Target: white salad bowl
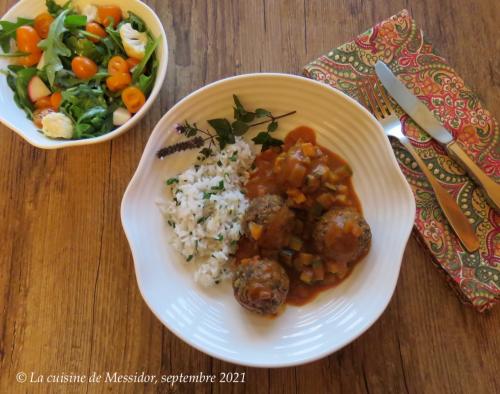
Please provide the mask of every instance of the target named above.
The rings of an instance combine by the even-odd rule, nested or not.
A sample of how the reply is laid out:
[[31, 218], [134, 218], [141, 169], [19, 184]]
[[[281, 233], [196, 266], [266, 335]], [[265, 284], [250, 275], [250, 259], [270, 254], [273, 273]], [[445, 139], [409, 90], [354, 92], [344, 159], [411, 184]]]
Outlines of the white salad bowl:
[[[348, 96], [324, 84], [296, 76], [280, 74], [249, 74], [230, 78], [213, 83], [198, 90], [177, 103], [157, 124], [147, 144], [137, 170], [124, 195], [121, 210], [122, 223], [132, 251], [139, 288], [148, 306], [163, 324], [184, 341], [209, 355], [238, 364], [260, 367], [282, 367], [306, 363], [325, 356], [348, 344], [369, 328], [384, 311], [395, 289], [404, 250], [413, 225], [415, 210], [413, 195], [399, 168], [389, 143], [381, 127], [371, 114]], [[353, 168], [353, 182], [374, 237], [368, 255], [359, 262], [349, 277], [336, 287], [323, 292], [314, 300], [300, 307], [287, 305], [284, 312], [276, 318], [263, 317], [244, 310], [234, 299], [230, 282], [208, 289], [195, 284], [192, 275], [192, 267], [170, 246], [172, 234], [156, 203], [165, 198], [165, 180], [192, 166], [196, 156], [196, 151], [177, 153], [159, 161], [155, 154], [157, 150], [181, 138], [173, 130], [173, 125], [187, 120], [205, 128], [207, 119], [220, 117], [233, 118], [232, 94], [236, 94], [247, 109], [266, 108], [276, 115], [296, 110], [296, 114], [279, 120], [279, 128], [275, 135], [282, 137], [296, 126], [307, 125], [316, 130], [319, 143], [342, 156]], [[251, 138], [260, 129], [244, 137]]]
[[[103, 4], [118, 5], [123, 12], [132, 11], [143, 19], [154, 37], [160, 36], [161, 39], [156, 51], [159, 64], [155, 82], [152, 90], [144, 105], [132, 118], [123, 125], [106, 134], [93, 138], [74, 140], [50, 139], [40, 132], [30, 119], [28, 119], [24, 111], [16, 105], [13, 98], [14, 94], [8, 85], [5, 74], [0, 75], [0, 121], [34, 146], [45, 149], [54, 149], [73, 146], [93, 144], [109, 140], [127, 131], [139, 121], [149, 109], [158, 95], [166, 75], [168, 59], [168, 48], [166, 35], [161, 22], [153, 10], [141, 1], [137, 0], [73, 0], [72, 4], [79, 9], [87, 4], [99, 5]], [[46, 9], [44, 0], [22, 0], [17, 3], [3, 16], [2, 20], [14, 21], [19, 17], [34, 18]], [[0, 69], [5, 69], [11, 63], [10, 59], [0, 57]], [[66, 3], [61, 1], [57, 3]]]

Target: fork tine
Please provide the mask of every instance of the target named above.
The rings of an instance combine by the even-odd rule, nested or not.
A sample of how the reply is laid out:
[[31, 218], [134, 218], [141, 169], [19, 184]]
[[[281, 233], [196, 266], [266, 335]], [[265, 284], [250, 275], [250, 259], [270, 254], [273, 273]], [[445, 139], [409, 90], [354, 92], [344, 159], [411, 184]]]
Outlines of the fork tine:
[[376, 102], [382, 114], [382, 117], [385, 118], [389, 115], [390, 115], [390, 112], [386, 107], [384, 100], [379, 92], [381, 91], [380, 86], [377, 79], [373, 87], [373, 95]]
[[381, 109], [378, 107], [376, 102], [374, 98], [375, 94], [374, 95], [373, 89], [366, 85], [361, 88], [365, 93], [365, 95], [368, 100], [373, 113], [377, 119], [381, 119], [385, 117]]
[[386, 110], [387, 115], [390, 115], [395, 112], [394, 108], [391, 103], [391, 102], [386, 93], [385, 88], [381, 85], [379, 81], [377, 79], [376, 83], [376, 87], [377, 87], [379, 92], [380, 92], [381, 99], [383, 102], [382, 108]]
[[363, 106], [369, 110], [371, 109], [371, 106], [369, 102], [368, 101], [366, 91], [365, 93], [364, 89], [362, 85], [358, 90], [359, 94], [359, 98], [361, 99]]

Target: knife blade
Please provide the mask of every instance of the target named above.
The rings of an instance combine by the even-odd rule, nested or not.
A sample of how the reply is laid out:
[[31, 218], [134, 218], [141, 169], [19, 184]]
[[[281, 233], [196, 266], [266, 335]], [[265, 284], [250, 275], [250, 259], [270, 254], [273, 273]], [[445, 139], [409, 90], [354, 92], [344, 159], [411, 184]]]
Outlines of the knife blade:
[[500, 185], [487, 175], [462, 149], [457, 142], [453, 140], [451, 133], [436, 119], [432, 113], [393, 73], [385, 63], [378, 61], [375, 66], [376, 73], [382, 84], [390, 94], [406, 113], [423, 129], [446, 148], [447, 152], [465, 169], [476, 183], [482, 187], [486, 198], [492, 207], [498, 212], [500, 212]]

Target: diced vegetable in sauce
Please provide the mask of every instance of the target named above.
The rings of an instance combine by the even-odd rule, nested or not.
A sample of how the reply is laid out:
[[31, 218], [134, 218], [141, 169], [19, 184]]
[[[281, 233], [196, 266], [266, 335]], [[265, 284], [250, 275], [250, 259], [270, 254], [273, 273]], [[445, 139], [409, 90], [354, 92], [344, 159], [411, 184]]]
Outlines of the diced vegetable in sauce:
[[[259, 254], [263, 257], [276, 259], [286, 270], [290, 279], [290, 288], [287, 298], [288, 303], [299, 305], [309, 301], [319, 292], [337, 284], [349, 274], [357, 260], [351, 261], [334, 261], [324, 256], [315, 246], [313, 230], [319, 221], [334, 209], [350, 210], [361, 213], [361, 208], [351, 181], [352, 169], [342, 158], [316, 143], [315, 132], [308, 127], [299, 127], [288, 134], [282, 147], [270, 149], [258, 155], [255, 160], [255, 167], [246, 186], [246, 194], [251, 199], [269, 195], [276, 195], [283, 198], [295, 217], [287, 226], [288, 241], [277, 250], [259, 247], [262, 243], [260, 238], [266, 236], [275, 237], [278, 233], [255, 227], [255, 223], [249, 223], [248, 227], [250, 235], [240, 241], [237, 258], [250, 257]], [[341, 229], [355, 240], [362, 237], [366, 229], [360, 227], [356, 220], [346, 220]], [[351, 245], [346, 243], [345, 248], [349, 249]], [[325, 233], [325, 240], [329, 237], [329, 233]]]

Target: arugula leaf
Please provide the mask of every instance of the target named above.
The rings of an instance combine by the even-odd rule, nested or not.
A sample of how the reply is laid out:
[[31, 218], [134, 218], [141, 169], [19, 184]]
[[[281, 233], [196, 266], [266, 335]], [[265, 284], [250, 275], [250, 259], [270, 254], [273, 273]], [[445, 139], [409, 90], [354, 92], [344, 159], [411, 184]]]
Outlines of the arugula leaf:
[[65, 17], [64, 23], [65, 27], [70, 28], [72, 28], [85, 27], [87, 23], [87, 16], [83, 15], [69, 15]]
[[16, 73], [25, 68], [24, 66], [15, 64], [9, 64], [7, 67], [7, 69], [13, 73]]
[[55, 78], [55, 85], [56, 85], [61, 88], [66, 89], [77, 85], [81, 83], [81, 82], [72, 71], [64, 69], [60, 69], [62, 70], [57, 71]]
[[15, 51], [17, 52], [7, 53], [2, 53], [0, 54], [0, 58], [10, 58], [21, 57], [26, 56], [30, 54], [29, 52]]
[[150, 92], [151, 91], [154, 84], [156, 73], [156, 69], [155, 72], [148, 76], [144, 74], [140, 76], [137, 84], [139, 89], [147, 96]]
[[137, 85], [146, 96], [150, 93], [154, 85], [156, 78], [158, 66], [158, 61], [156, 57], [155, 57], [152, 64], [151, 70], [149, 75], [144, 74], [140, 75]]
[[75, 130], [75, 135], [77, 138], [94, 136], [95, 134], [99, 132], [107, 114], [107, 108], [97, 106], [89, 109], [79, 117], [76, 123]]
[[74, 32], [78, 34], [87, 38], [93, 39], [99, 41], [103, 38], [99, 36], [99, 35], [91, 33], [85, 30], [81, 29], [74, 29]]
[[7, 82], [9, 86], [14, 92], [14, 100], [19, 107], [25, 111], [29, 118], [32, 118], [32, 113], [34, 108], [32, 103], [28, 96], [27, 86], [32, 77], [37, 74], [37, 69], [33, 67], [29, 68], [21, 67], [9, 67], [9, 74], [7, 77]]
[[89, 110], [95, 107], [101, 107], [106, 109], [108, 105], [104, 96], [104, 91], [100, 87], [94, 88], [84, 84], [81, 84], [63, 91], [62, 94], [62, 100], [60, 108], [76, 122], [74, 123], [78, 123], [80, 117], [84, 115]]
[[97, 45], [88, 39], [86, 38], [79, 38], [74, 35], [70, 35], [65, 42], [66, 46], [74, 53], [79, 56], [84, 56], [91, 59], [97, 64], [101, 63], [103, 59], [106, 54], [106, 50], [101, 46]]
[[[100, 47], [105, 49], [106, 53], [101, 63], [103, 64], [107, 64], [110, 58], [116, 55], [123, 55], [124, 53], [123, 47], [118, 46], [115, 42], [111, 37], [109, 34], [107, 37], [103, 38], [100, 40], [100, 44], [102, 44]], [[121, 41], [120, 44], [121, 46]]]
[[[115, 107], [109, 106], [98, 131], [88, 136], [91, 137], [102, 135], [107, 133], [114, 129], [116, 126], [113, 125], [113, 111], [117, 108]], [[87, 135], [83, 136], [87, 138]]]
[[16, 22], [5, 21], [5, 20], [0, 21], [0, 46], [4, 52], [10, 52], [10, 43], [11, 39], [15, 39], [16, 33], [17, 28], [21, 26], [26, 26], [26, 25], [30, 26], [34, 24], [34, 20], [25, 18], [17, 18]]
[[151, 68], [151, 71], [149, 75], [145, 74], [142, 74], [139, 78], [137, 84], [139, 88], [146, 96], [150, 93], [154, 85], [156, 78], [158, 66], [158, 61], [155, 59]]
[[118, 29], [113, 29], [113, 24], [109, 24], [105, 29], [109, 37], [105, 37], [112, 41], [114, 47], [119, 49], [118, 50], [122, 53], [126, 53], [125, 52], [120, 35]]
[[128, 11], [128, 17], [121, 22], [120, 25], [124, 24], [125, 23], [130, 23], [134, 29], [140, 32], [145, 32], [147, 31], [147, 27], [145, 23], [142, 18], [141, 18], [136, 14], [130, 11]]
[[63, 43], [62, 38], [63, 33], [67, 31], [66, 27], [64, 25], [64, 21], [68, 11], [67, 9], [60, 13], [52, 23], [47, 38], [41, 41], [38, 45], [41, 49], [45, 51], [45, 65], [44, 69], [46, 73], [50, 86], [53, 87], [57, 70], [58, 71], [64, 68], [59, 56], [63, 56], [67, 57], [71, 56], [71, 50]]
[[135, 84], [141, 75], [143, 74], [147, 64], [151, 57], [154, 53], [162, 37], [160, 36], [154, 40], [148, 39], [145, 50], [145, 55], [144, 57], [137, 66], [136, 65], [132, 74], [132, 79]]
[[[82, 84], [82, 80], [77, 78], [75, 74], [71, 71], [66, 69], [62, 69], [56, 73], [55, 84], [59, 87], [65, 89], [73, 87]], [[91, 86], [95, 85], [99, 85], [101, 80], [108, 76], [108, 73], [105, 71], [100, 71], [91, 78], [84, 81], [86, 84]]]
[[52, 16], [56, 17], [61, 13], [66, 10], [72, 9], [71, 8], [71, 0], [69, 0], [65, 3], [62, 6], [56, 3], [56, 1], [52, 0], [46, 0], [46, 6], [48, 11]]

